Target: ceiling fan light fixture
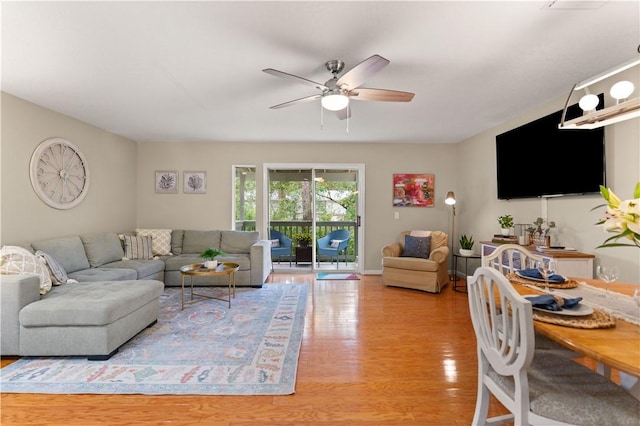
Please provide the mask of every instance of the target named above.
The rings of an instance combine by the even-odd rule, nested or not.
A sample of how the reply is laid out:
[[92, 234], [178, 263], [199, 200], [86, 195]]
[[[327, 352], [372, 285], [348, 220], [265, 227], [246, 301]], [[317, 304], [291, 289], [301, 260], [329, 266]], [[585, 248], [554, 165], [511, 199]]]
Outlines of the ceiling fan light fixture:
[[335, 89], [327, 92], [322, 98], [321, 102], [323, 107], [328, 110], [333, 111], [338, 111], [346, 108], [349, 103], [349, 99], [348, 96], [344, 95], [341, 90]]

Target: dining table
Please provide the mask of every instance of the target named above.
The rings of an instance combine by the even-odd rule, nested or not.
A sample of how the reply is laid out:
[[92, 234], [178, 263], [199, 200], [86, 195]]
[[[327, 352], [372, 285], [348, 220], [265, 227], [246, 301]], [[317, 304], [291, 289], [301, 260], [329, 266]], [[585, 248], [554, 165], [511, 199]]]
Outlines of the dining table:
[[[627, 315], [611, 315], [607, 318], [611, 322], [600, 327], [582, 328], [577, 320], [575, 326], [570, 326], [537, 320], [534, 313], [534, 327], [537, 332], [573, 351], [596, 361], [598, 365], [598, 370], [601, 374], [609, 375], [611, 367], [632, 376], [630, 392], [640, 395], [640, 381], [636, 380], [640, 375], [640, 306], [633, 304], [632, 294], [638, 284], [618, 282], [612, 282], [609, 287], [612, 297], [617, 297], [619, 301], [624, 301], [627, 307]], [[551, 290], [564, 297], [584, 297], [584, 302], [608, 315], [617, 303], [608, 301], [609, 307], [602, 307], [598, 306], [598, 300], [607, 300], [596, 297], [587, 298], [587, 294], [601, 292], [601, 297], [608, 298], [605, 292], [606, 282], [595, 279], [576, 278], [566, 277], [578, 283], [576, 288]], [[512, 275], [508, 277], [520, 295], [526, 296], [540, 294], [546, 291], [543, 286], [529, 285], [521, 280], [514, 280]]]

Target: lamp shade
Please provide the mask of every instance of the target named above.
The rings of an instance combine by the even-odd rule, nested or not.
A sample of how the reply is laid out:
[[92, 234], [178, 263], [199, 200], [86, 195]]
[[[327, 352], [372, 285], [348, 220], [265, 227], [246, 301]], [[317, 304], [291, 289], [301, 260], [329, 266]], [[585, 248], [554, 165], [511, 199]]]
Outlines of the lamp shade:
[[632, 94], [634, 90], [634, 86], [632, 82], [628, 81], [621, 81], [616, 83], [611, 87], [610, 92], [611, 96], [617, 100], [622, 100], [628, 98]]
[[599, 103], [599, 99], [597, 95], [591, 94], [587, 94], [580, 99], [579, 103], [579, 107], [584, 111], [591, 111], [595, 110]]
[[445, 203], [448, 205], [455, 205], [456, 201], [454, 192], [453, 191], [449, 191], [445, 199]]
[[322, 97], [321, 103], [324, 108], [328, 110], [335, 111], [341, 110], [347, 107], [349, 103], [349, 98], [343, 94], [340, 90], [336, 89], [337, 90], [332, 90]]

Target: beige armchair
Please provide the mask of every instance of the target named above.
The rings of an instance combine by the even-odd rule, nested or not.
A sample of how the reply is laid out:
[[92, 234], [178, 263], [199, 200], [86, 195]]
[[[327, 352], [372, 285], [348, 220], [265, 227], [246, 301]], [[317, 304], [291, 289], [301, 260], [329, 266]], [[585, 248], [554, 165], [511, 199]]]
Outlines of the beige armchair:
[[429, 231], [403, 231], [400, 235], [400, 240], [382, 248], [383, 262], [382, 282], [386, 286], [391, 286], [415, 289], [438, 294], [448, 282], [448, 273], [447, 268], [449, 252], [448, 243], [448, 235], [440, 231], [431, 231], [431, 248], [428, 258], [408, 257], [402, 257], [405, 249], [405, 236], [412, 233], [417, 236]]

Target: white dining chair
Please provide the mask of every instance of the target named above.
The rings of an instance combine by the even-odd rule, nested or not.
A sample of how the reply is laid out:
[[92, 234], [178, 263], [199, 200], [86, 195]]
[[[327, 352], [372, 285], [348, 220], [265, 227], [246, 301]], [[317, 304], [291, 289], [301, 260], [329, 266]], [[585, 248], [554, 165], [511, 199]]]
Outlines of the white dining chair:
[[498, 270], [505, 275], [520, 269], [536, 268], [536, 262], [542, 260], [542, 256], [532, 253], [524, 247], [516, 244], [503, 244], [488, 255], [482, 257], [481, 266], [490, 266]]
[[[619, 386], [592, 370], [565, 357], [549, 352], [534, 350], [535, 339], [531, 303], [517, 292], [505, 276], [493, 268], [480, 266], [468, 280], [468, 299], [472, 323], [477, 342], [478, 364], [477, 394], [473, 425], [492, 425], [511, 422], [515, 425], [637, 425], [640, 418], [640, 402]], [[509, 414], [487, 418], [492, 394], [509, 412]]]

